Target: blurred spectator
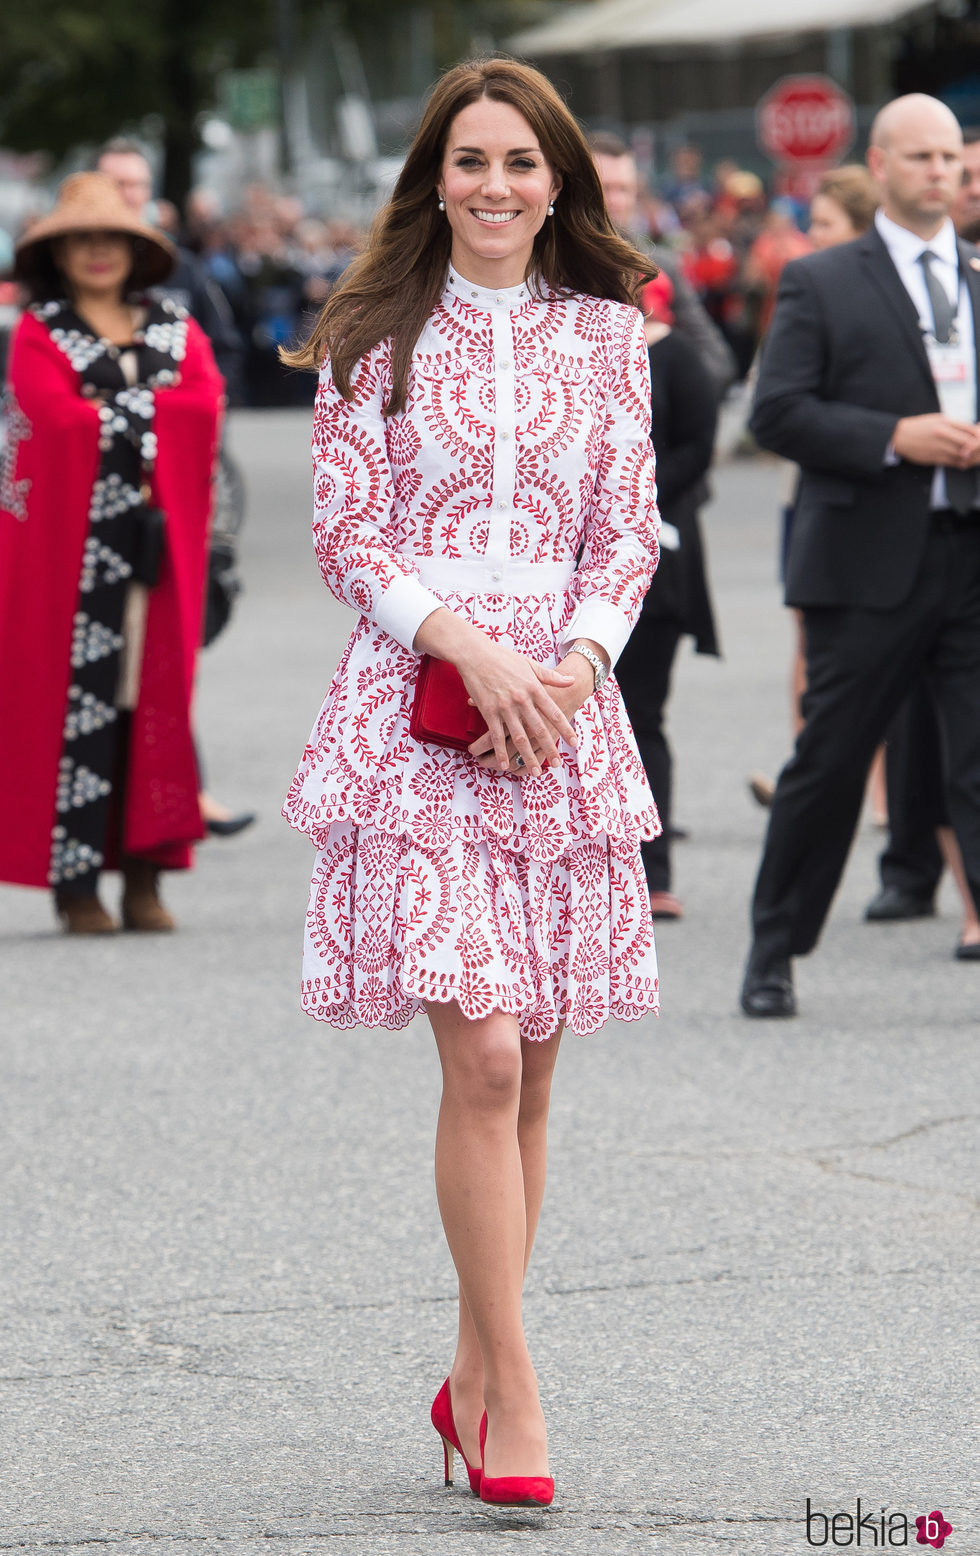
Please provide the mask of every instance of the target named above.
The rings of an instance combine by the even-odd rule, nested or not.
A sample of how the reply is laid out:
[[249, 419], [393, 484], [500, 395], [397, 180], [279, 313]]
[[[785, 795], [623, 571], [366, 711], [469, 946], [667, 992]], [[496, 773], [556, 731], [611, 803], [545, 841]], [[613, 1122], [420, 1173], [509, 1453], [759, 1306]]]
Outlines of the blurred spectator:
[[727, 176], [720, 197], [716, 200], [714, 208], [722, 230], [730, 240], [741, 264], [745, 257], [762, 229], [768, 207], [765, 188], [758, 174], [737, 168]]
[[951, 215], [960, 237], [970, 243], [980, 243], [980, 127], [967, 127], [963, 133], [963, 182]]
[[249, 203], [254, 214], [246, 216], [236, 227], [237, 245], [236, 264], [242, 279], [244, 300], [244, 331], [246, 336], [245, 379], [248, 404], [272, 406], [311, 402], [316, 380], [284, 370], [278, 357], [279, 347], [296, 339], [304, 297], [304, 276], [291, 255], [274, 203], [266, 206], [253, 198]]
[[624, 142], [618, 137], [605, 132], [595, 132], [588, 140], [603, 189], [609, 215], [615, 226], [648, 253], [653, 261], [670, 279], [673, 289], [673, 311], [676, 330], [688, 339], [698, 352], [720, 398], [735, 376], [734, 360], [723, 338], [707, 316], [675, 256], [668, 250], [636, 233], [640, 194], [640, 181], [635, 159]]
[[686, 246], [682, 253], [683, 274], [726, 343], [736, 365], [735, 376], [741, 381], [748, 371], [754, 351], [754, 338], [746, 323], [738, 255], [723, 229], [723, 224], [711, 208], [706, 195], [688, 202], [682, 213], [685, 227]]
[[640, 844], [652, 914], [657, 920], [683, 917], [683, 905], [672, 890], [671, 843], [673, 803], [672, 756], [663, 724], [676, 651], [682, 636], [690, 633], [700, 654], [719, 655], [697, 511], [709, 496], [706, 475], [712, 459], [717, 417], [717, 396], [696, 348], [674, 328], [673, 285], [663, 272], [643, 290], [641, 305], [645, 314], [652, 383], [652, 435], [657, 457], [658, 504], [662, 515], [660, 565], [631, 637], [617, 665], [616, 673], [649, 782], [655, 789], [664, 831], [658, 839]]
[[[210, 281], [194, 254], [178, 245], [176, 266], [157, 295], [170, 297], [189, 312], [208, 336], [219, 368], [225, 380], [230, 403], [240, 403], [240, 370], [242, 346], [230, 309], [220, 291]], [[152, 176], [149, 162], [136, 142], [118, 136], [106, 143], [97, 159], [97, 168], [114, 180], [126, 204], [137, 216], [144, 217], [153, 195]], [[168, 202], [160, 202], [171, 222], [170, 237], [177, 238], [173, 223], [179, 230], [179, 215]]]
[[772, 203], [764, 220], [762, 229], [749, 250], [742, 275], [748, 313], [757, 343], [766, 335], [772, 315], [780, 276], [787, 263], [811, 251], [811, 242], [796, 224], [794, 207], [789, 201], [777, 200]]
[[867, 231], [872, 225], [879, 200], [877, 187], [867, 168], [861, 164], [850, 164], [831, 170], [823, 175], [811, 203], [808, 233], [812, 247], [816, 250], [828, 249], [839, 243], [850, 241]]
[[124, 879], [122, 922], [131, 930], [160, 931], [175, 928], [157, 893], [160, 870], [188, 868], [193, 844], [202, 834], [189, 710], [199, 641], [213, 474], [223, 389], [207, 338], [194, 321], [151, 295], [175, 263], [173, 245], [128, 205], [115, 182], [101, 173], [81, 173], [64, 181], [53, 213], [31, 227], [17, 246], [16, 273], [34, 305], [17, 324], [11, 351], [7, 441], [0, 484], [0, 578], [0, 718], [7, 755], [0, 771], [0, 880], [53, 889], [56, 909], [68, 933], [105, 933], [119, 926], [97, 897], [101, 870], [119, 867]]
[[676, 149], [671, 158], [671, 169], [662, 188], [663, 197], [679, 211], [692, 197], [707, 196], [708, 192], [702, 180], [703, 156], [700, 148], [692, 144], [686, 144]]

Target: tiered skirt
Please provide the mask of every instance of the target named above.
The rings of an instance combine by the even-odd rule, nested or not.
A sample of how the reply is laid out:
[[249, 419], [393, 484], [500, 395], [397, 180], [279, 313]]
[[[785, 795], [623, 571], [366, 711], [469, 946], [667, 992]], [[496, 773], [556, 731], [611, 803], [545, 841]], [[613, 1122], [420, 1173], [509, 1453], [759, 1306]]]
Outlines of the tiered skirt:
[[[577, 749], [561, 746], [562, 766], [535, 777], [484, 770], [466, 754], [414, 741], [408, 729], [418, 658], [368, 621], [361, 620], [346, 648], [288, 794], [282, 813], [318, 847], [305, 930], [302, 1005], [313, 1018], [337, 1026], [403, 1027], [429, 1003], [456, 1001], [469, 1020], [500, 1010], [518, 1016], [523, 1037], [546, 1040], [560, 1026], [589, 1034], [610, 1018], [635, 1019], [660, 1007], [654, 934], [638, 844], [659, 833], [660, 824], [614, 677], [576, 714]], [[553, 662], [569, 607], [565, 596], [444, 596], [448, 606], [535, 662]]]

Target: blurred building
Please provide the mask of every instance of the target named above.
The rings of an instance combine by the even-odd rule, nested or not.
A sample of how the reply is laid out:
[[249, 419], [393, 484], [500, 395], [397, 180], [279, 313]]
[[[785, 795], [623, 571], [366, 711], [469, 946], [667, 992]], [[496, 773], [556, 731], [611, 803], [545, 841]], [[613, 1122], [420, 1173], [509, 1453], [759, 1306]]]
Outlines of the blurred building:
[[510, 37], [510, 49], [537, 64], [567, 92], [571, 108], [585, 121], [624, 130], [662, 166], [676, 147], [690, 140], [700, 145], [709, 161], [732, 156], [746, 166], [766, 170], [766, 160], [755, 143], [755, 107], [777, 78], [817, 72], [832, 77], [857, 103], [859, 149], [875, 109], [894, 94], [920, 89], [944, 99], [964, 123], [980, 123], [980, 0], [948, 0], [924, 5], [918, 0], [715, 0], [596, 0], [562, 9], [551, 20]]

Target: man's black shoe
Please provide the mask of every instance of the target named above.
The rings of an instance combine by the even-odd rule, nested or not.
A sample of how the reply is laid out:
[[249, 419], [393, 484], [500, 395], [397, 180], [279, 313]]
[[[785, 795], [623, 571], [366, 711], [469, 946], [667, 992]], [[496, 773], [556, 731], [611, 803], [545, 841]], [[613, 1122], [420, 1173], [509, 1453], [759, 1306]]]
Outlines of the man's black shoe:
[[872, 922], [894, 922], [935, 916], [935, 905], [932, 897], [923, 897], [892, 886], [886, 886], [874, 897], [865, 910], [865, 920]]
[[790, 959], [782, 959], [762, 969], [753, 968], [751, 963], [746, 973], [741, 992], [740, 1003], [745, 1015], [756, 1018], [788, 1018], [797, 1014]]

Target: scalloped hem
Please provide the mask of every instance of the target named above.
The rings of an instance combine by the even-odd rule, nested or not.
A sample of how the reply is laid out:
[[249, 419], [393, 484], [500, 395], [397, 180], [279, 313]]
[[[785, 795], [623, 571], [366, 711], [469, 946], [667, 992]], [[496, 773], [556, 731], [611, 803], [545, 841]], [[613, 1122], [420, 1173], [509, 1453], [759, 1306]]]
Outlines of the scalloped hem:
[[[492, 1003], [488, 1008], [473, 1008], [452, 992], [430, 995], [427, 1002], [433, 1004], [459, 1003], [464, 1018], [471, 1021], [482, 1020], [496, 1011], [518, 1017], [521, 1037], [530, 1041], [548, 1041], [560, 1028], [577, 1036], [590, 1036], [601, 1030], [609, 1021], [634, 1022], [651, 1015], [660, 1017], [659, 987], [652, 989], [649, 1003], [634, 1000], [628, 1003], [617, 1003], [603, 1014], [578, 1020], [571, 1014], [559, 1012], [554, 1020], [543, 1012], [533, 1011], [506, 1001]], [[325, 1005], [308, 999], [304, 990], [302, 1005], [304, 1013], [316, 1022], [341, 1030], [350, 1030], [359, 1025], [372, 1030], [402, 1031], [418, 1016], [427, 1014], [422, 998], [410, 998], [397, 1008], [379, 1012], [377, 1004], [369, 999], [354, 1008], [343, 1002]]]
[[429, 1003], [457, 1003], [467, 1020], [481, 1020], [496, 1009], [519, 1018], [523, 1035], [545, 1040], [561, 1025], [586, 1036], [612, 1019], [633, 1019], [659, 1009], [659, 985], [653, 924], [638, 846], [621, 854], [605, 839], [587, 841], [556, 862], [540, 862], [481, 843], [458, 842], [443, 850], [422, 850], [405, 838], [348, 824], [334, 826], [315, 863], [311, 883], [303, 959], [303, 1007], [311, 1016], [343, 1029], [358, 1024], [400, 1029]]
[[515, 857], [525, 857], [541, 864], [554, 864], [580, 846], [603, 839], [620, 849], [630, 851], [642, 841], [652, 841], [662, 834], [662, 825], [655, 804], [639, 816], [631, 816], [636, 831], [629, 831], [621, 826], [612, 830], [600, 820], [585, 822], [575, 836], [565, 836], [550, 850], [536, 849], [517, 833], [504, 838], [492, 831], [474, 817], [464, 818], [469, 825], [448, 827], [435, 834], [421, 835], [413, 829], [409, 819], [375, 814], [365, 821], [353, 808], [339, 807], [336, 811], [319, 812], [316, 820], [299, 818], [287, 800], [280, 813], [292, 829], [306, 836], [318, 850], [327, 846], [331, 827], [348, 826], [361, 830], [369, 828], [394, 838], [404, 838], [414, 846], [427, 851], [447, 846], [452, 842], [469, 842], [497, 848]]

